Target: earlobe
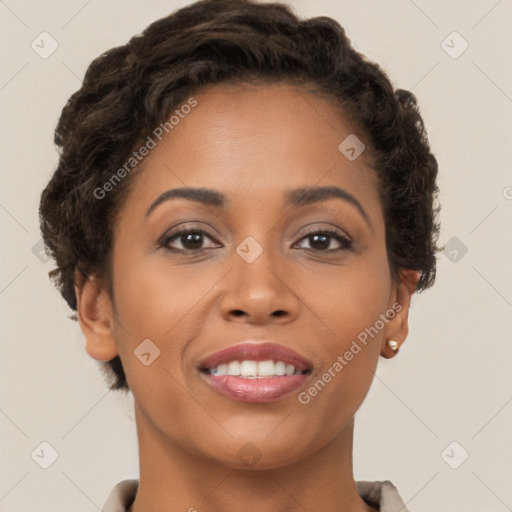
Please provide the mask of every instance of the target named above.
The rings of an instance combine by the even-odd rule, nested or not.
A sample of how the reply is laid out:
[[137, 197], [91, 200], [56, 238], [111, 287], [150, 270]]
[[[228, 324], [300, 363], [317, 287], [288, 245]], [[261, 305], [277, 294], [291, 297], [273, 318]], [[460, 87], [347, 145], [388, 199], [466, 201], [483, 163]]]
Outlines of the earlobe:
[[389, 311], [393, 311], [394, 315], [389, 321], [385, 328], [380, 353], [383, 357], [388, 359], [394, 357], [398, 352], [400, 347], [405, 341], [407, 337], [409, 328], [408, 325], [408, 319], [411, 297], [415, 290], [419, 275], [418, 271], [406, 270], [401, 272], [401, 282], [397, 285], [395, 293], [393, 295], [393, 301]]
[[93, 274], [84, 278], [78, 271], [75, 274], [75, 291], [77, 299], [77, 314], [81, 329], [86, 339], [86, 351], [93, 358], [100, 361], [108, 361], [114, 358], [118, 353], [113, 333], [113, 312], [110, 298], [104, 286], [99, 283]]

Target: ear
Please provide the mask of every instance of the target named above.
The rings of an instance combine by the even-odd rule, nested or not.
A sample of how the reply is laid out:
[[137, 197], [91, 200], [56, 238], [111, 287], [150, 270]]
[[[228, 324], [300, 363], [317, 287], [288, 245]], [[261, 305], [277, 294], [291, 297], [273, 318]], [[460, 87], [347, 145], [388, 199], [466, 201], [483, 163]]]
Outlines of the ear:
[[98, 281], [94, 275], [83, 276], [78, 270], [75, 273], [75, 291], [77, 299], [77, 314], [81, 329], [86, 339], [86, 351], [93, 358], [100, 361], [108, 361], [115, 357], [118, 353], [113, 334], [114, 321], [113, 316], [113, 310], [110, 298], [104, 286]]
[[412, 294], [415, 292], [417, 283], [419, 278], [419, 272], [412, 270], [402, 270], [400, 273], [400, 282], [396, 283], [392, 292], [388, 311], [390, 319], [386, 325], [382, 342], [381, 351], [381, 355], [388, 359], [394, 357], [399, 350], [393, 350], [387, 345], [388, 340], [393, 340], [397, 342], [399, 348], [405, 341], [408, 334], [408, 316]]

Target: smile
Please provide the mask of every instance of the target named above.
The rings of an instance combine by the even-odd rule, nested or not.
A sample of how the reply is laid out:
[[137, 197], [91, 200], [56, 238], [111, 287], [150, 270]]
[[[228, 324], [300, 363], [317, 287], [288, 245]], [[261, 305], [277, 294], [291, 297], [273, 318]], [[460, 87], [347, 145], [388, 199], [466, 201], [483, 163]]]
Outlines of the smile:
[[312, 364], [306, 359], [290, 349], [275, 343], [241, 343], [214, 354], [202, 360], [199, 367], [201, 375], [212, 388], [227, 397], [244, 402], [260, 403], [274, 401], [284, 397], [301, 387], [309, 378], [312, 372]]

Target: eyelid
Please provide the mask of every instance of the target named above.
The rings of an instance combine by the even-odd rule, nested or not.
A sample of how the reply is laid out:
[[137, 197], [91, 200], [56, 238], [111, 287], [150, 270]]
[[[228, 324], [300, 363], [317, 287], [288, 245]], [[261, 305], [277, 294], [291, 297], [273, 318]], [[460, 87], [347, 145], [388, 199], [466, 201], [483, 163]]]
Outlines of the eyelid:
[[188, 220], [186, 221], [179, 222], [164, 232], [159, 239], [159, 241], [170, 237], [183, 231], [196, 231], [205, 233], [209, 237], [213, 238], [222, 236], [219, 231], [209, 224], [199, 220]]
[[353, 242], [353, 238], [345, 231], [340, 228], [336, 227], [332, 225], [328, 225], [328, 227], [320, 227], [316, 225], [310, 228], [308, 228], [306, 232], [301, 239], [305, 236], [319, 232], [325, 232], [333, 234], [337, 234]]

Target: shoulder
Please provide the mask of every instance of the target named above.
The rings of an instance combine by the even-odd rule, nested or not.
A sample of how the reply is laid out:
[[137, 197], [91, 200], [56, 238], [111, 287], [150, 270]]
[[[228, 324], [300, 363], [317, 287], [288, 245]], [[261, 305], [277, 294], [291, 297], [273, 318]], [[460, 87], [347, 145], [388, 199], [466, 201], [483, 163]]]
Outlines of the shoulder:
[[[404, 512], [408, 511], [395, 485], [388, 479], [383, 481], [356, 481], [356, 486], [359, 493], [363, 500], [372, 506], [378, 507], [381, 512], [393, 512], [397, 510]], [[125, 512], [132, 503], [135, 497], [138, 486], [138, 480], [133, 479], [124, 480], [115, 485], [108, 497], [103, 507], [102, 512]]]
[[135, 498], [138, 486], [138, 479], [127, 479], [129, 480], [124, 480], [116, 484], [110, 493], [102, 509], [102, 512], [125, 512], [130, 506]]
[[370, 505], [373, 506], [379, 507], [380, 512], [392, 512], [399, 510], [402, 512], [409, 512], [404, 503], [395, 485], [390, 480], [386, 480], [382, 481], [356, 481], [356, 486], [359, 493], [363, 500]]

